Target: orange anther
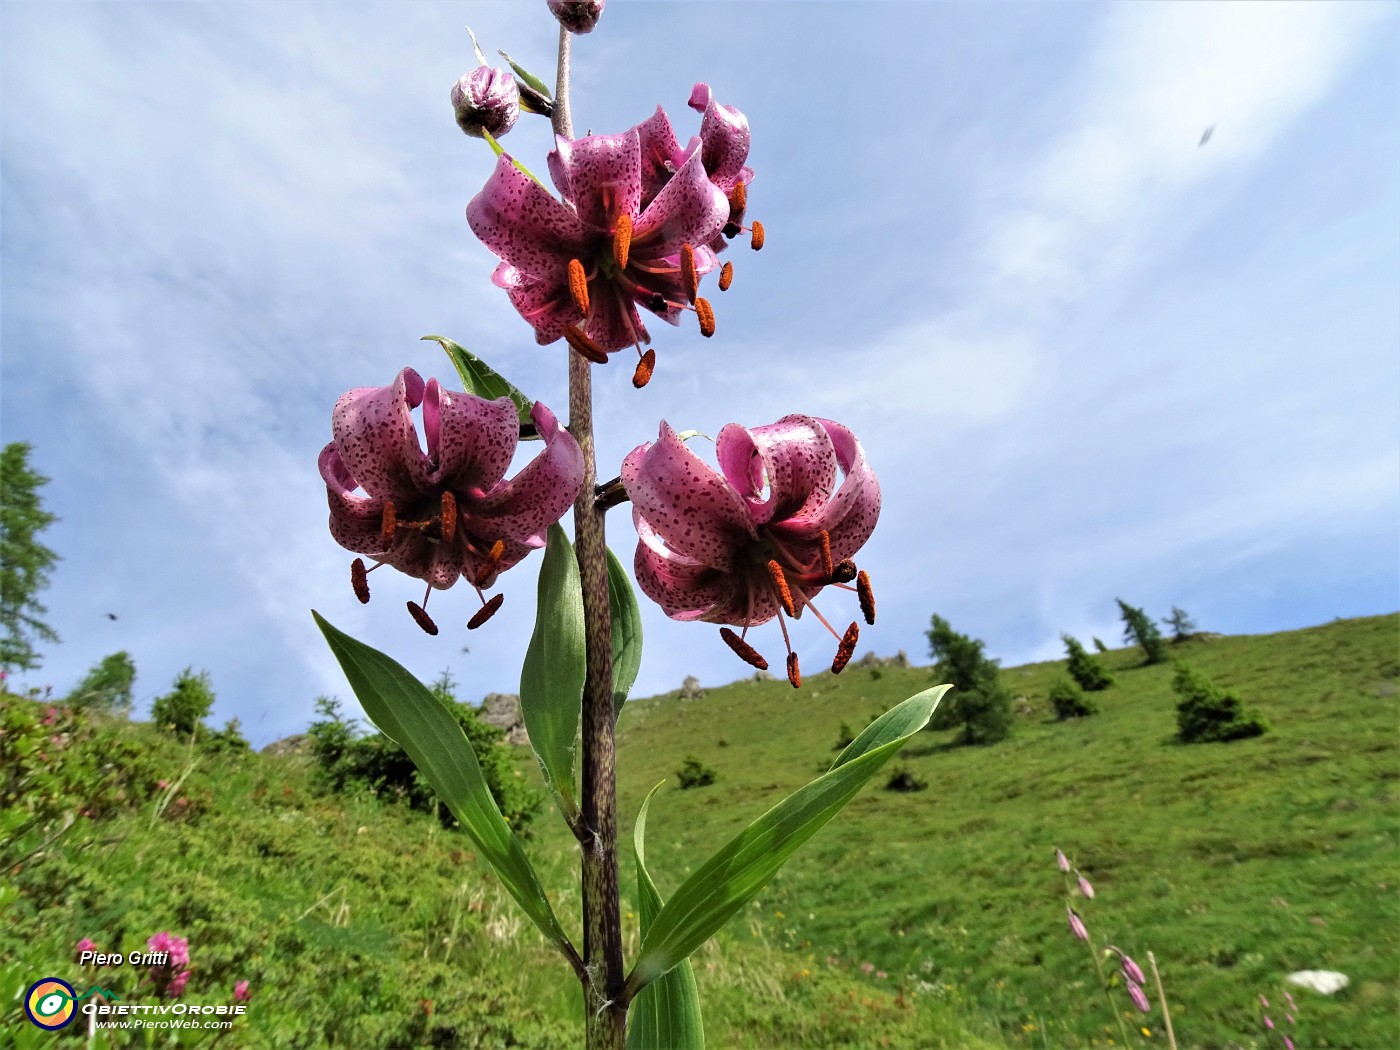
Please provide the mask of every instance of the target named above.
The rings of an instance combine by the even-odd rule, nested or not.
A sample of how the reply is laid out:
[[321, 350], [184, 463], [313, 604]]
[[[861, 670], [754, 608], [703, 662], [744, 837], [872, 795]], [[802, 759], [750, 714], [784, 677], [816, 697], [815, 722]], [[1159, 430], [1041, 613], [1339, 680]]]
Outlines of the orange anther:
[[765, 239], [765, 232], [763, 224], [758, 221], [751, 222], [751, 248], [756, 251], [761, 250], [764, 245]]
[[699, 322], [701, 334], [707, 338], [712, 336], [715, 331], [715, 320], [712, 305], [703, 297], [697, 297], [694, 303]]
[[424, 608], [409, 600], [406, 604], [408, 610], [419, 626], [429, 635], [435, 636], [439, 633], [439, 629], [426, 612]]
[[698, 276], [696, 270], [694, 249], [690, 244], [684, 244], [681, 249], [680, 258], [682, 282], [689, 302], [694, 303], [698, 292]]
[[607, 354], [579, 328], [574, 326], [568, 326], [563, 329], [563, 336], [572, 349], [586, 359], [596, 364], [605, 364], [607, 360]]
[[789, 616], [796, 616], [796, 608], [783, 570], [776, 560], [770, 560], [767, 565], [768, 570], [773, 581], [780, 603]]
[[613, 235], [613, 255], [618, 267], [622, 269], [627, 268], [633, 232], [633, 226], [631, 218], [625, 214], [618, 217]]
[[726, 627], [720, 629], [720, 637], [742, 660], [760, 670], [767, 670], [769, 665], [766, 660], [732, 630]]
[[387, 544], [393, 539], [397, 526], [397, 520], [395, 508], [391, 501], [386, 500], [383, 505], [381, 517], [381, 540]]
[[654, 371], [656, 356], [654, 349], [649, 348], [638, 361], [632, 381], [635, 388], [640, 389], [648, 384]]
[[587, 316], [590, 306], [586, 273], [582, 262], [577, 259], [571, 259], [568, 264], [567, 273], [569, 290], [575, 305], [580, 312]]
[[852, 621], [840, 642], [837, 653], [833, 661], [831, 668], [833, 674], [838, 674], [842, 671], [854, 654], [859, 637], [859, 629], [856, 623]]
[[479, 609], [468, 622], [467, 630], [475, 630], [491, 618], [500, 607], [504, 598], [504, 594], [496, 594]]
[[441, 504], [441, 535], [444, 542], [451, 543], [454, 538], [457, 524], [457, 507], [454, 494], [448, 491], [443, 493]]
[[863, 615], [867, 624], [871, 625], [875, 624], [876, 610], [874, 597], [868, 573], [862, 570], [858, 574], [857, 583], [858, 598]]
[[351, 564], [351, 578], [352, 588], [357, 598], [362, 604], [368, 603], [370, 596], [367, 580], [367, 571], [363, 559], [357, 557]]
[[722, 267], [718, 282], [718, 286], [721, 291], [727, 291], [732, 284], [734, 270], [732, 262], [726, 262]]
[[831, 550], [829, 532], [824, 530], [819, 533], [821, 563], [824, 577], [828, 580], [832, 580], [835, 570]]
[[789, 681], [795, 689], [801, 688], [801, 676], [799, 663], [797, 654], [794, 652], [790, 652], [787, 657], [787, 676]]

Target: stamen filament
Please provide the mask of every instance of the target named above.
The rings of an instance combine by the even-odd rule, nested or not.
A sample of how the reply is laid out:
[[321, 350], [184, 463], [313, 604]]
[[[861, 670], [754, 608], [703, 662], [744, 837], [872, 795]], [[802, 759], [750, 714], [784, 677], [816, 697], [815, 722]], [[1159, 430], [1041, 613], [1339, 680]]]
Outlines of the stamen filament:
[[582, 262], [577, 259], [571, 259], [568, 264], [567, 273], [569, 290], [574, 303], [578, 310], [586, 317], [589, 312], [589, 297], [586, 274]]
[[750, 665], [760, 670], [767, 670], [769, 665], [762, 656], [728, 627], [724, 627], [720, 629], [720, 637], [740, 658]]
[[468, 622], [467, 630], [475, 630], [490, 619], [501, 606], [504, 598], [504, 594], [498, 593], [485, 603], [481, 609], [476, 612]]

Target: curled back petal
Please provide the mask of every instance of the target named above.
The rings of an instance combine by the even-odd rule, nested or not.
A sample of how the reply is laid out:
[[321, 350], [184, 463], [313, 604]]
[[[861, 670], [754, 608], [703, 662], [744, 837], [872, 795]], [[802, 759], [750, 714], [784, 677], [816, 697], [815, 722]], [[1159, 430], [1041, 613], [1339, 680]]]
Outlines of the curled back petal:
[[693, 90], [689, 105], [703, 114], [700, 132], [703, 165], [712, 182], [728, 195], [738, 181], [751, 181], [753, 172], [744, 166], [750, 149], [751, 136], [747, 118], [735, 107], [721, 105], [714, 100], [708, 85], [698, 82]]
[[564, 328], [577, 324], [583, 318], [568, 289], [565, 269], [538, 277], [527, 275], [506, 263], [500, 263], [493, 272], [492, 281], [496, 286], [505, 289], [512, 303], [524, 319], [535, 329], [537, 342], [542, 345], [554, 342], [562, 336]]
[[685, 157], [672, 125], [662, 107], [658, 106], [653, 116], [634, 127], [639, 137], [641, 186], [640, 207], [645, 208], [673, 175]]
[[747, 502], [757, 524], [817, 513], [827, 503], [836, 487], [838, 458], [826, 429], [815, 418], [792, 414], [772, 424], [749, 429], [731, 423], [722, 429], [716, 441], [716, 454], [725, 476]]
[[662, 421], [657, 442], [635, 448], [623, 462], [621, 478], [634, 507], [670, 549], [706, 566], [726, 571], [732, 567], [738, 548], [756, 538], [752, 517], [744, 501], [728, 482], [689, 450], [669, 425]]
[[639, 140], [636, 128], [620, 134], [588, 136], [577, 140], [558, 138], [549, 163], [552, 177], [584, 223], [603, 231], [611, 231], [619, 214], [634, 218], [640, 209], [641, 185], [641, 165]]
[[531, 416], [546, 447], [513, 478], [501, 484], [470, 506], [470, 513], [483, 522], [484, 535], [533, 547], [541, 546], [548, 526], [558, 521], [577, 499], [584, 477], [583, 455], [575, 439], [561, 426], [552, 412], [541, 403], [535, 402]]
[[678, 254], [684, 244], [707, 245], [723, 227], [728, 218], [729, 204], [726, 197], [706, 176], [699, 153], [691, 155], [641, 214], [634, 227], [632, 253], [642, 259], [661, 259]]
[[378, 556], [387, 549], [381, 535], [383, 499], [356, 493], [357, 484], [344, 465], [333, 442], [321, 451], [318, 462], [320, 472], [327, 485], [330, 514], [329, 528], [335, 541], [346, 549], [357, 553]]
[[541, 186], [516, 168], [508, 154], [502, 154], [484, 188], [469, 202], [465, 214], [475, 235], [497, 256], [529, 276], [538, 277], [553, 273], [562, 274], [570, 259], [584, 254], [592, 235], [570, 208], [555, 199]]
[[814, 421], [826, 430], [845, 478], [840, 487], [825, 504], [810, 514], [794, 515], [783, 524], [797, 535], [812, 537], [824, 530], [829, 532], [833, 556], [837, 560], [853, 556], [869, 538], [878, 520], [881, 504], [881, 491], [877, 477], [866, 461], [862, 447], [850, 430], [839, 423], [814, 417]]
[[634, 507], [634, 521], [640, 540], [634, 559], [634, 572], [638, 585], [646, 595], [659, 605], [668, 617], [684, 621], [698, 620], [726, 598], [735, 584], [730, 576], [669, 550]]
[[417, 372], [405, 367], [389, 386], [356, 388], [338, 398], [332, 414], [333, 443], [339, 455], [343, 471], [370, 496], [394, 499], [403, 498], [418, 490], [426, 481], [429, 465], [419, 443], [410, 413], [422, 400], [425, 385]]
[[504, 477], [519, 442], [519, 416], [510, 397], [488, 400], [469, 394], [441, 389], [436, 379], [429, 379], [425, 390], [423, 423], [429, 459], [435, 465], [428, 480], [436, 488], [489, 491]]

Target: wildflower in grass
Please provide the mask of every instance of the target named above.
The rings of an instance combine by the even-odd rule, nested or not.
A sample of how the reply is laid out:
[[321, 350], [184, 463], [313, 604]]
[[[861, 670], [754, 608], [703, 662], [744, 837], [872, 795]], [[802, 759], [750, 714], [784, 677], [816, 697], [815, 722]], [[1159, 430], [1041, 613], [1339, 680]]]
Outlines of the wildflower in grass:
[[1067, 908], [1070, 928], [1075, 937], [1083, 941], [1087, 942], [1089, 938], [1088, 932], [1086, 927], [1079, 915], [1071, 908]]
[[170, 998], [181, 997], [190, 978], [188, 940], [174, 935], [166, 930], [154, 935], [147, 940], [147, 947], [152, 952], [166, 953], [166, 963], [151, 967], [149, 975], [158, 995]]
[[80, 959], [83, 952], [95, 952], [98, 946], [90, 938], [84, 937], [78, 941], [75, 947], [75, 953]]
[[249, 981], [245, 979], [235, 983], [233, 993], [233, 998], [235, 1002], [247, 1002], [251, 999], [249, 988]]
[[1135, 961], [1125, 953], [1118, 949], [1114, 948], [1120, 959], [1120, 967], [1125, 979], [1135, 982], [1140, 985], [1145, 985], [1146, 981], [1144, 973]]
[[1147, 1013], [1151, 1011], [1151, 1006], [1141, 985], [1129, 977], [1125, 982], [1129, 997], [1140, 1012]]
[[721, 637], [743, 660], [764, 671], [768, 662], [744, 640], [748, 629], [777, 618], [785, 642], [789, 682], [798, 688], [802, 679], [783, 616], [798, 619], [808, 607], [839, 643], [832, 670], [839, 673], [853, 653], [860, 632], [855, 622], [839, 634], [812, 603], [826, 585], [857, 593], [867, 624], [874, 624], [875, 608], [869, 578], [851, 559], [873, 532], [882, 503], [879, 483], [854, 435], [839, 423], [802, 415], [790, 415], [773, 424], [749, 429], [732, 423], [722, 428], [715, 443], [721, 474], [704, 463], [664, 421], [657, 441], [634, 448], [622, 465], [622, 480], [631, 502], [639, 540], [634, 563], [637, 584], [671, 619], [696, 620], [742, 628], [741, 634], [722, 627]]
[[[545, 448], [512, 479], [504, 479], [521, 435], [516, 407], [508, 397], [492, 401], [442, 388], [434, 378], [424, 382], [416, 371], [405, 367], [390, 386], [357, 388], [338, 399], [332, 417], [333, 439], [320, 454], [319, 469], [327, 486], [332, 536], [346, 549], [369, 556], [377, 563], [368, 571], [358, 557], [352, 567], [352, 584], [360, 601], [368, 601], [367, 572], [386, 564], [428, 583], [422, 606], [408, 602], [410, 614], [430, 635], [438, 631], [424, 609], [432, 589], [447, 589], [464, 576], [484, 603], [468, 627], [478, 626], [499, 607], [502, 595], [487, 601], [481, 592], [545, 541], [545, 532], [573, 504], [583, 481], [583, 457], [578, 445], [544, 404], [535, 403], [531, 417]], [[427, 452], [421, 449], [410, 411], [420, 405]]]
[[1055, 854], [1058, 867], [1063, 872], [1068, 873], [1071, 869], [1071, 865], [1066, 855], [1061, 850], [1056, 849]]
[[1077, 877], [1079, 891], [1085, 898], [1093, 900], [1095, 894], [1094, 889], [1087, 879], [1082, 874], [1078, 874]]
[[873, 963], [867, 962], [861, 963], [860, 968], [863, 973], [869, 974], [873, 972], [875, 968]]
[[494, 137], [501, 137], [513, 127], [520, 113], [520, 95], [515, 79], [509, 70], [481, 65], [460, 77], [451, 90], [451, 99], [457, 124], [467, 135], [482, 139], [484, 132]]

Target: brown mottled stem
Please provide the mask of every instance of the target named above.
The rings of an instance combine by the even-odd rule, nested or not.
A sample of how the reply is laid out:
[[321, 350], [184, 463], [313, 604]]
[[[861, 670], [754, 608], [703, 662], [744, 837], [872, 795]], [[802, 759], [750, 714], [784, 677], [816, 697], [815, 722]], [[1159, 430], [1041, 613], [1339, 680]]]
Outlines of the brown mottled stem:
[[[624, 1050], [626, 1010], [618, 883], [614, 724], [612, 706], [611, 629], [603, 510], [595, 505], [596, 467], [592, 417], [591, 364], [577, 353], [568, 353], [570, 430], [583, 452], [585, 479], [574, 507], [575, 549], [581, 575], [587, 665], [582, 708], [582, 809], [574, 830], [581, 846], [585, 976], [583, 983], [587, 1049], [592, 1050]], [[571, 34], [561, 26], [553, 125], [556, 135], [573, 138], [569, 99]]]

